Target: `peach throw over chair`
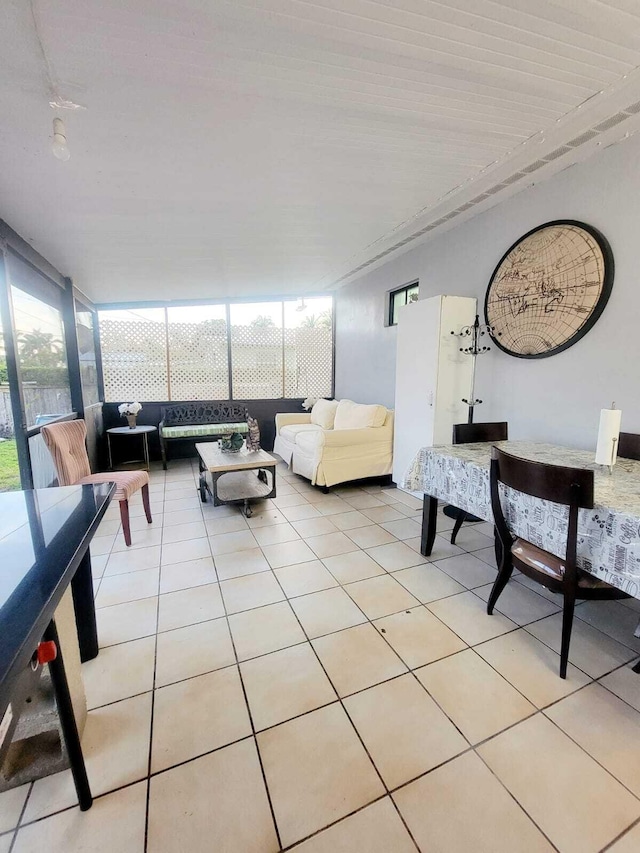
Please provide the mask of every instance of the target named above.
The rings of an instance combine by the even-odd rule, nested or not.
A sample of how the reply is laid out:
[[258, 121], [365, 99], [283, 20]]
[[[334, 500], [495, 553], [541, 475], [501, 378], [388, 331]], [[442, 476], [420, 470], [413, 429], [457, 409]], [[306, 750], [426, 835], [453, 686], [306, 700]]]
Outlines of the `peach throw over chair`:
[[121, 518], [125, 542], [127, 546], [131, 546], [128, 499], [141, 488], [144, 509], [148, 523], [152, 522], [149, 498], [149, 478], [146, 471], [111, 472], [92, 474], [86, 448], [86, 426], [84, 420], [78, 419], [71, 421], [63, 422], [42, 427], [41, 432], [44, 441], [52, 457], [60, 486], [112, 482], [116, 482], [115, 500], [119, 501]]

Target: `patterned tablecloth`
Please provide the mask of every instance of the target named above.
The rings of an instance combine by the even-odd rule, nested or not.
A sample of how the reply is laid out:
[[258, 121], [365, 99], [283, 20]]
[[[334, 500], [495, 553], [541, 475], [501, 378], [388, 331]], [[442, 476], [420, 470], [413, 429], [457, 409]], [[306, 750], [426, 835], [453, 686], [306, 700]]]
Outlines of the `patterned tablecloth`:
[[[578, 563], [582, 568], [640, 599], [640, 462], [619, 458], [611, 475], [607, 469], [595, 464], [593, 453], [553, 445], [514, 441], [495, 442], [498, 447], [512, 454], [535, 461], [595, 470], [595, 504], [593, 510], [579, 510]], [[421, 448], [403, 482], [404, 488], [434, 496], [491, 522], [493, 518], [490, 503], [489, 474], [491, 442]], [[502, 503], [506, 520], [513, 532], [536, 545], [561, 557], [565, 555], [568, 508], [503, 488]]]

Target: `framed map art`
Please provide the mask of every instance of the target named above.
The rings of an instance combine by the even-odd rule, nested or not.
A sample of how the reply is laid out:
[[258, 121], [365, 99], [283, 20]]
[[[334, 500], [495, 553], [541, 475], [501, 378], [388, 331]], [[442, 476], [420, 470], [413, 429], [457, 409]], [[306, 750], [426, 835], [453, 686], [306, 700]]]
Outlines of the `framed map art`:
[[559, 353], [576, 343], [591, 329], [604, 310], [612, 288], [614, 273], [613, 255], [605, 237], [593, 227], [573, 220], [558, 220], [541, 225], [526, 234], [510, 247], [498, 264], [490, 280], [485, 299], [485, 317], [496, 345], [506, 353], [522, 358], [543, 358]]

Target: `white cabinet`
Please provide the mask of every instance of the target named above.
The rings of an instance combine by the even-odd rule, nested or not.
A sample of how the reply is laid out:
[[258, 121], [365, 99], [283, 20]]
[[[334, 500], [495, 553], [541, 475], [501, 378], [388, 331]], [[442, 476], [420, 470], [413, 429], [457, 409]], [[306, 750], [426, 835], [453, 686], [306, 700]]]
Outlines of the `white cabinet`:
[[467, 422], [468, 408], [461, 399], [470, 397], [472, 381], [473, 358], [460, 352], [461, 339], [450, 332], [459, 332], [462, 327], [473, 324], [477, 311], [477, 299], [466, 297], [436, 296], [409, 304], [399, 310], [397, 336], [393, 481], [399, 485], [419, 449], [424, 446], [451, 443], [453, 424]]

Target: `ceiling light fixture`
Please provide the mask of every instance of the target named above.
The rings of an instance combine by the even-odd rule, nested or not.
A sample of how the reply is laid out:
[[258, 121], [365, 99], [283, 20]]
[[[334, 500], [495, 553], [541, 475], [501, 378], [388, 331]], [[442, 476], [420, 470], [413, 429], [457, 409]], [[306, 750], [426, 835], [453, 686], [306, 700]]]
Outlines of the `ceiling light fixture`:
[[67, 143], [65, 126], [63, 120], [57, 117], [53, 119], [53, 139], [52, 150], [55, 157], [62, 161], [68, 161], [70, 158], [70, 153]]
[[70, 100], [59, 97], [54, 98], [56, 99], [50, 101], [49, 104], [52, 109], [63, 109], [75, 111], [78, 110], [84, 110], [87, 108], [84, 106], [76, 103]]
[[299, 312], [306, 310], [307, 306], [304, 298], [303, 296], [300, 300], [300, 304], [295, 309]]

